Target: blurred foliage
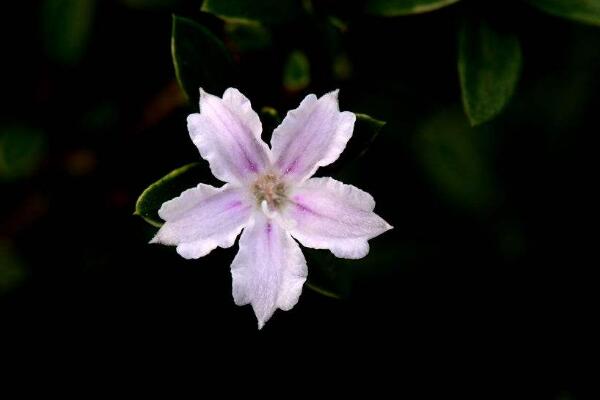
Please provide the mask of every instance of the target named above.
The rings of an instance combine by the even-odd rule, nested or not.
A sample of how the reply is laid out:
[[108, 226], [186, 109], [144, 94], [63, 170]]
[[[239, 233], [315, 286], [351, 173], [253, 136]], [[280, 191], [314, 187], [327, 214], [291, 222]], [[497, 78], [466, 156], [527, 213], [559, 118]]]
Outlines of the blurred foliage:
[[285, 89], [291, 92], [298, 92], [306, 88], [310, 83], [310, 64], [308, 58], [302, 51], [294, 50], [289, 55], [286, 62], [283, 73], [283, 85]]
[[259, 115], [263, 128], [262, 137], [265, 142], [268, 142], [270, 136], [274, 130], [282, 121], [281, 117], [276, 109], [268, 106], [264, 106], [260, 111]]
[[472, 125], [478, 125], [491, 119], [501, 112], [513, 94], [518, 80], [521, 68], [521, 50], [519, 40], [513, 33], [499, 31], [486, 22], [481, 20], [467, 20], [460, 31], [459, 41], [458, 67], [462, 91], [462, 95], [464, 107]]
[[44, 133], [36, 129], [26, 126], [13, 125], [13, 126], [0, 127], [0, 180], [12, 180], [25, 178], [31, 176], [40, 165], [45, 149], [45, 138]]
[[123, 4], [129, 7], [140, 9], [160, 9], [168, 11], [174, 8], [183, 4], [188, 0], [118, 0]]
[[391, 17], [429, 12], [448, 6], [459, 1], [460, 0], [366, 0], [366, 11], [372, 14]]
[[491, 133], [488, 128], [470, 129], [466, 119], [457, 111], [443, 111], [427, 120], [420, 129], [415, 142], [415, 153], [419, 156], [425, 171], [434, 187], [439, 190], [440, 194], [464, 209], [475, 211], [487, 211], [498, 198], [495, 179], [490, 164], [490, 158], [486, 152], [486, 140], [489, 140]]
[[557, 16], [572, 19], [581, 22], [600, 26], [600, 0], [524, 0], [544, 11]]
[[88, 41], [91, 33], [96, 4], [96, 0], [44, 0], [44, 5], [42, 12], [44, 34], [43, 36], [47, 51], [49, 57], [55, 61], [62, 64], [71, 65], [77, 63], [82, 57], [86, 50]]
[[352, 65], [350, 60], [347, 54], [341, 53], [336, 55], [333, 62], [333, 74], [336, 79], [340, 81], [347, 80], [351, 78], [352, 74]]
[[199, 87], [210, 93], [221, 93], [232, 83], [233, 67], [233, 62], [229, 53], [221, 41], [203, 26], [187, 18], [173, 16], [172, 43], [172, 56], [177, 78], [192, 105], [197, 105], [199, 100]]
[[301, 2], [297, 0], [267, 0], [257, 1], [235, 0], [221, 1], [223, 0], [205, 0], [202, 6], [202, 11], [225, 17], [260, 21], [268, 23], [285, 23], [299, 17], [303, 11]]
[[8, 241], [0, 237], [0, 296], [15, 288], [22, 283], [26, 276], [25, 266], [22, 260], [17, 255], [15, 252], [14, 246]]
[[256, 21], [233, 19], [225, 19], [225, 33], [230, 40], [236, 51], [246, 52], [264, 49], [272, 44], [271, 35], [270, 31], [260, 23]]
[[[498, 115], [513, 95], [521, 70], [522, 58], [519, 40], [507, 18], [501, 23], [490, 24], [484, 16], [496, 7], [500, 10], [500, 5], [495, 2], [485, 3], [486, 13], [482, 4], [477, 4], [473, 7], [466, 6], [465, 19], [459, 32], [458, 49], [458, 67], [462, 91], [463, 105], [472, 125], [477, 125], [488, 121]], [[600, 25], [600, 0], [524, 0], [540, 9], [554, 15], [594, 25]], [[433, 11], [458, 2], [458, 0], [367, 0], [366, 5], [367, 12], [376, 15], [391, 17]]]

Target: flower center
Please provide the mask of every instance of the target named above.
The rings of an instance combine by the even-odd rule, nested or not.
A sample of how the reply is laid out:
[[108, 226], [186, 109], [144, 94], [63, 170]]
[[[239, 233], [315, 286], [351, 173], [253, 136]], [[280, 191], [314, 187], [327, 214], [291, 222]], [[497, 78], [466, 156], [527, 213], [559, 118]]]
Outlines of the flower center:
[[279, 177], [273, 174], [265, 174], [257, 179], [252, 186], [252, 191], [256, 198], [259, 206], [262, 205], [263, 201], [266, 201], [268, 206], [271, 210], [279, 209], [285, 202], [287, 198], [286, 195], [286, 186], [279, 178]]

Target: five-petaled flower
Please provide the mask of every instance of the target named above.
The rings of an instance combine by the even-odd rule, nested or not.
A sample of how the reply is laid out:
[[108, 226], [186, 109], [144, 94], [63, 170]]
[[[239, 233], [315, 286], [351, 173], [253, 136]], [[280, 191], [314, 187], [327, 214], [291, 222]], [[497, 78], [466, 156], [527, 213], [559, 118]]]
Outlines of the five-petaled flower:
[[319, 167], [329, 165], [337, 159], [352, 135], [356, 117], [352, 112], [339, 112], [336, 90], [319, 98], [311, 94], [305, 98], [297, 109], [290, 111], [273, 133], [270, 148], [261, 139], [262, 125], [249, 100], [236, 89], [228, 88], [221, 99], [200, 89], [200, 113], [192, 114], [187, 119], [189, 132], [202, 157], [207, 160], [214, 176], [226, 184], [219, 188], [203, 184], [185, 191], [178, 197], [164, 203], [158, 213], [165, 222], [151, 242], [177, 246], [177, 252], [187, 260], [203, 257], [217, 247], [230, 248], [242, 230], [238, 252], [231, 265], [234, 301], [238, 305], [252, 304], [260, 329], [276, 309], [289, 310], [297, 303], [307, 276], [306, 261], [296, 240], [306, 247], [329, 250], [337, 257], [356, 259], [364, 257], [369, 251], [368, 240], [392, 228], [389, 224], [373, 212], [375, 203], [371, 195], [353, 186], [344, 184], [331, 178], [310, 178]]

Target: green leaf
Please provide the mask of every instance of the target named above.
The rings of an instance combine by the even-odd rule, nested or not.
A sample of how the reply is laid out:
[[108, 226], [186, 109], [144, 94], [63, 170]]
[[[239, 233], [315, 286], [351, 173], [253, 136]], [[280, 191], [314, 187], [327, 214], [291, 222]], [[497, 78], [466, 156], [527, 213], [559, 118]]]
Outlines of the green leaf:
[[414, 14], [424, 13], [436, 10], [458, 2], [460, 0], [367, 0], [366, 5], [365, 4], [367, 13], [380, 16], [390, 17]]
[[341, 295], [327, 287], [319, 284], [307, 279], [306, 283], [306, 287], [315, 292], [323, 296], [339, 300], [344, 299]]
[[498, 115], [509, 101], [514, 92], [519, 78], [521, 67], [521, 47], [518, 39], [514, 34], [497, 30], [486, 22], [469, 20], [464, 23], [459, 35], [458, 69], [462, 92], [462, 98], [465, 111], [470, 121], [473, 126], [486, 122]]
[[134, 214], [140, 216], [153, 226], [160, 227], [163, 223], [162, 219], [159, 217], [158, 212], [163, 203], [178, 196], [185, 190], [197, 186], [200, 181], [200, 174], [202, 170], [202, 165], [196, 162], [181, 167], [171, 172], [152, 184], [146, 189], [143, 192], [137, 200]]
[[352, 160], [362, 156], [365, 153], [384, 127], [387, 122], [376, 119], [366, 114], [358, 113], [356, 115], [356, 120], [352, 137], [348, 143], [342, 155], [342, 159]]
[[45, 150], [46, 140], [43, 132], [26, 126], [11, 126], [0, 129], [0, 180], [6, 180], [8, 181], [28, 177], [34, 173], [39, 166]]
[[173, 19], [171, 51], [177, 79], [192, 105], [198, 105], [200, 87], [213, 94], [221, 95], [226, 88], [231, 86], [233, 77], [233, 60], [222, 42], [203, 26], [192, 20], [174, 15]]
[[529, 3], [543, 11], [553, 15], [592, 25], [600, 26], [600, 0], [525, 0]]
[[234, 44], [235, 49], [242, 52], [250, 52], [264, 49], [270, 46], [272, 42], [271, 33], [264, 25], [256, 21], [233, 19], [227, 19], [224, 26], [225, 32], [230, 42]]
[[318, 250], [303, 248], [303, 253], [306, 257], [309, 268], [309, 275], [306, 282], [306, 286], [310, 289], [324, 296], [336, 299], [343, 299], [348, 297], [351, 291], [352, 279], [352, 266], [348, 265], [351, 261], [337, 259], [333, 254], [325, 250]]
[[284, 67], [283, 78], [283, 85], [286, 90], [292, 92], [298, 92], [306, 88], [310, 83], [310, 64], [306, 55], [302, 51], [296, 50], [289, 55]]
[[488, 126], [473, 128], [469, 127], [466, 119], [459, 110], [442, 112], [431, 117], [420, 127], [415, 139], [415, 151], [433, 187], [437, 189], [441, 198], [445, 198], [448, 202], [463, 209], [477, 212], [481, 211], [486, 212], [498, 199], [494, 176], [489, 161], [488, 149], [492, 148], [488, 142], [492, 136]]
[[384, 238], [377, 238], [370, 241], [371, 250], [367, 256], [358, 260], [353, 260], [337, 258], [329, 250], [318, 250], [306, 248], [302, 249], [309, 267], [309, 271], [306, 286], [310, 289], [324, 296], [337, 299], [344, 299], [350, 297], [359, 287], [354, 282], [359, 282], [363, 285], [370, 280], [380, 281], [391, 274], [400, 266], [405, 269], [414, 263], [413, 256], [414, 250], [410, 244], [393, 241], [386, 242]]
[[302, 15], [303, 11], [301, 2], [297, 0], [254, 0], [250, 1], [246, 0], [205, 0], [202, 6], [201, 10], [205, 12], [212, 13], [219, 16], [230, 18], [253, 20], [274, 24], [290, 22]]
[[48, 56], [56, 62], [67, 65], [71, 65], [77, 63], [81, 58], [84, 53], [90, 35], [95, 6], [95, 0], [45, 0], [42, 11], [43, 38]]
[[330, 166], [322, 168], [318, 173], [324, 176], [335, 175], [343, 168], [364, 155], [384, 127], [386, 122], [374, 118], [365, 114], [357, 113], [353, 134], [346, 147], [338, 159]]

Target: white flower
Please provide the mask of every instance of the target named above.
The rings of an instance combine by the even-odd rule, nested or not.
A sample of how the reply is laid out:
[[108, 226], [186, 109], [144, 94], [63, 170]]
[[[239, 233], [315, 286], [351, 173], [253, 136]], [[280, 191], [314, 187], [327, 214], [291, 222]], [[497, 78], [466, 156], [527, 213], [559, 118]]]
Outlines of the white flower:
[[329, 250], [337, 257], [356, 259], [364, 257], [369, 251], [368, 240], [392, 228], [389, 224], [373, 212], [375, 203], [371, 195], [353, 186], [344, 184], [331, 178], [310, 178], [319, 167], [329, 165], [337, 159], [351, 137], [356, 117], [352, 112], [339, 112], [337, 90], [318, 98], [309, 94], [295, 110], [289, 112], [281, 124], [273, 133], [270, 149], [261, 139], [262, 125], [249, 100], [236, 89], [228, 88], [221, 99], [200, 89], [200, 114], [191, 114], [187, 119], [190, 135], [215, 177], [226, 183], [219, 188], [203, 184], [185, 191], [178, 197], [164, 203], [158, 213], [166, 221], [151, 242], [177, 246], [177, 252], [187, 260], [203, 257], [217, 247], [230, 248], [242, 230], [238, 252], [232, 263], [233, 297], [237, 305], [252, 304], [260, 329], [276, 309], [289, 310], [297, 303], [307, 276], [306, 261], [296, 240], [306, 247]]

